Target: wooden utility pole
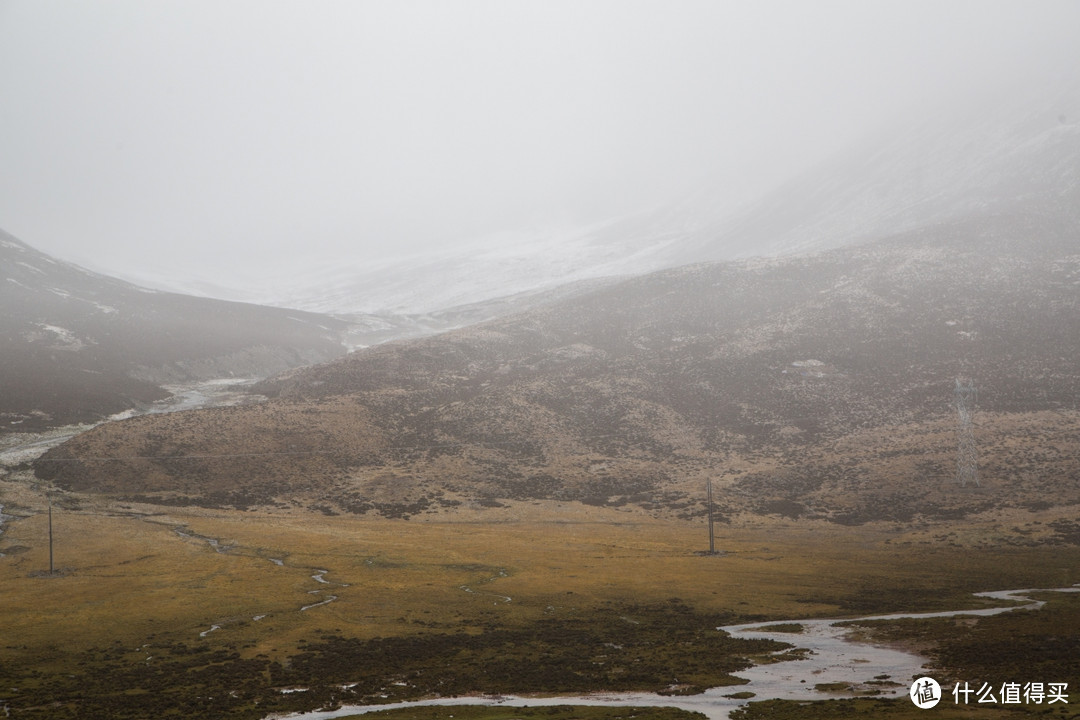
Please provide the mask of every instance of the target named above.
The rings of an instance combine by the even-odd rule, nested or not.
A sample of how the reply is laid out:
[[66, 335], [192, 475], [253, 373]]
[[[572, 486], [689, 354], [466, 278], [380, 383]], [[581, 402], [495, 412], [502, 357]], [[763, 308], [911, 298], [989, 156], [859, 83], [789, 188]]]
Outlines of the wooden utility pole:
[[48, 503], [48, 520], [49, 542], [49, 574], [54, 575], [53, 535], [52, 514], [52, 508], [51, 495], [47, 493]]

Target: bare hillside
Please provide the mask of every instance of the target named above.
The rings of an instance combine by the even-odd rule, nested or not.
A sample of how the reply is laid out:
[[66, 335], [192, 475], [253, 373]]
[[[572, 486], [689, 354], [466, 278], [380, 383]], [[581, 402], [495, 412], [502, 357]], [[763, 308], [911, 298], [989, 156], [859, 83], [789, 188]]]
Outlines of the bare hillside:
[[[853, 523], [874, 519], [957, 516], [996, 507], [1076, 503], [1080, 420], [1073, 403], [1080, 394], [1080, 247], [1075, 226], [1052, 214], [974, 217], [870, 244], [805, 257], [689, 266], [637, 278], [533, 311], [432, 338], [388, 344], [267, 381], [257, 389], [276, 398], [265, 405], [139, 418], [98, 428], [51, 452], [35, 467], [39, 475], [71, 488], [200, 503], [241, 505], [298, 503], [334, 512], [404, 515], [534, 498], [639, 506], [656, 512], [701, 515], [704, 478], [718, 478], [723, 513], [775, 513]], [[956, 487], [953, 387], [959, 375], [973, 378], [979, 390], [976, 431], [982, 462], [982, 488]]]
[[0, 407], [0, 432], [21, 432], [96, 419], [167, 396], [160, 383], [220, 377], [262, 376], [300, 365], [326, 360], [345, 353], [340, 338], [347, 326], [346, 322], [315, 314], [152, 291], [90, 271], [46, 255], [0, 231]]

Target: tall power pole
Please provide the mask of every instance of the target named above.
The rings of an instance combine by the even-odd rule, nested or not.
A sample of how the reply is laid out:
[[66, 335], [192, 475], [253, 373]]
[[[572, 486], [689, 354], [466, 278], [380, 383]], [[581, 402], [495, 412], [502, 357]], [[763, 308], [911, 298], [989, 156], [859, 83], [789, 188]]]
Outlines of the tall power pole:
[[711, 477], [707, 481], [707, 505], [708, 517], [709, 539], [709, 555], [715, 555], [714, 524], [713, 493]]
[[54, 575], [53, 537], [52, 510], [51, 496], [47, 493], [48, 503], [48, 523], [49, 545], [49, 574]]
[[977, 400], [977, 392], [971, 379], [957, 378], [955, 390], [955, 403], [958, 415], [958, 441], [957, 482], [964, 488], [970, 480], [977, 486], [980, 486], [978, 475], [977, 460], [977, 452], [974, 437], [971, 417]]

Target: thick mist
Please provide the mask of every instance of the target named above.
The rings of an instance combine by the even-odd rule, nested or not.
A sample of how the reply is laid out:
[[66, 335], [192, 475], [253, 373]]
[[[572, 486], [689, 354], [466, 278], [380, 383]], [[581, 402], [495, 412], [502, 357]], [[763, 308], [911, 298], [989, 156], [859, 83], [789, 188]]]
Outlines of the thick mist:
[[571, 227], [660, 206], [694, 193], [733, 208], [903, 115], [922, 116], [989, 91], [1049, 82], [1080, 65], [1073, 34], [1080, 25], [1080, 5], [1074, 2], [737, 3], [697, 2], [260, 2], [1, 2], [0, 20], [0, 226], [47, 252], [106, 271], [140, 277], [172, 275], [233, 287], [330, 259], [358, 262], [479, 242], [506, 231]]

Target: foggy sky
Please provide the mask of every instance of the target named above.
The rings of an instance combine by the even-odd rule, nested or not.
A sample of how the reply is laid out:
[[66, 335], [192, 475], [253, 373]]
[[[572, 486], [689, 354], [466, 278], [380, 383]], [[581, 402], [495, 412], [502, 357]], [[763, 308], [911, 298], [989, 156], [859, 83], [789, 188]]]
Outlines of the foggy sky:
[[506, 229], [595, 221], [675, 199], [703, 187], [725, 201], [746, 200], [901, 114], [928, 108], [993, 84], [1008, 85], [1080, 65], [1075, 34], [1080, 25], [1080, 3], [1074, 0], [849, 2], [413, 1], [358, 2], [0, 0], [0, 226], [46, 252], [100, 269], [133, 274], [152, 272], [225, 280], [236, 268], [272, 272], [327, 257], [376, 258], [467, 241]]

